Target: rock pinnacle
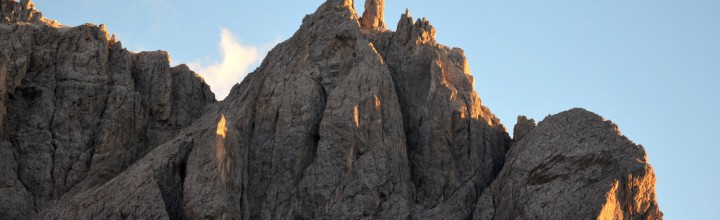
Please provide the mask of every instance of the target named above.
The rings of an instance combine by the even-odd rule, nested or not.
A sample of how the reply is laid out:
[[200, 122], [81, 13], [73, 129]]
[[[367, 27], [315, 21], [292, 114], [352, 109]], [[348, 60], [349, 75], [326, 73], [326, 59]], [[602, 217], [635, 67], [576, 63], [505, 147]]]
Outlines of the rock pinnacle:
[[365, 29], [374, 29], [385, 30], [386, 28], [384, 17], [384, 0], [366, 0], [365, 5], [365, 10], [361, 19], [360, 20], [361, 26]]

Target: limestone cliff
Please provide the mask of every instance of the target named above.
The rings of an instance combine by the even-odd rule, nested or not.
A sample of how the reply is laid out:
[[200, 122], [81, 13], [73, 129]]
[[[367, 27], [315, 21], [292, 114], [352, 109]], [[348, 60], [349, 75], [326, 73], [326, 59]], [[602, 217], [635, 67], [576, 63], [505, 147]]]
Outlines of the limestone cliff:
[[385, 30], [384, 1], [367, 0], [362, 18], [357, 14], [352, 0], [328, 0], [304, 19], [297, 33], [271, 50], [259, 68], [234, 87], [226, 100], [217, 103], [205, 82], [185, 66], [169, 67], [169, 55], [163, 51], [130, 53], [102, 26], [65, 27], [41, 17], [29, 1], [1, 0], [3, 23], [0, 27], [0, 128], [0, 216], [16, 219], [513, 219], [602, 218], [661, 219], [654, 196], [654, 177], [643, 150], [615, 132], [613, 127], [593, 114], [578, 110], [550, 117], [535, 127], [535, 122], [521, 117], [513, 141], [500, 121], [481, 102], [473, 87], [473, 80], [463, 51], [436, 43], [435, 30], [427, 19], [413, 19], [408, 12], [400, 16], [396, 31]]

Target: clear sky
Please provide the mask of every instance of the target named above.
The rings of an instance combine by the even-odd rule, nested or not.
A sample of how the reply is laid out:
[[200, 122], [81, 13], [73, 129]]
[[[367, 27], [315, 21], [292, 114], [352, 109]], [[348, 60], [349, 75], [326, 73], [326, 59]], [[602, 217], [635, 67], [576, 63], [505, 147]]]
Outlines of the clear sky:
[[[667, 219], [716, 219], [720, 194], [720, 143], [710, 140], [719, 137], [720, 79], [720, 0], [606, 0], [601, 1], [571, 0], [520, 1], [456, 0], [435, 1], [427, 0], [387, 0], [386, 17], [389, 28], [394, 29], [402, 12], [408, 7], [414, 17], [427, 17], [438, 31], [438, 41], [446, 45], [464, 48], [476, 81], [476, 89], [484, 103], [511, 129], [518, 115], [527, 115], [536, 119], [575, 107], [583, 107], [614, 121], [628, 137], [646, 148], [657, 175], [660, 206]], [[221, 93], [252, 70], [273, 45], [290, 37], [299, 26], [304, 16], [313, 12], [324, 1], [320, 0], [301, 1], [293, 0], [253, 1], [235, 0], [194, 1], [184, 0], [35, 0], [37, 7], [48, 17], [70, 26], [86, 23], [105, 23], [130, 50], [168, 50], [175, 64], [187, 63], [204, 75], [217, 93]], [[362, 10], [362, 2], [356, 2], [357, 9]]]

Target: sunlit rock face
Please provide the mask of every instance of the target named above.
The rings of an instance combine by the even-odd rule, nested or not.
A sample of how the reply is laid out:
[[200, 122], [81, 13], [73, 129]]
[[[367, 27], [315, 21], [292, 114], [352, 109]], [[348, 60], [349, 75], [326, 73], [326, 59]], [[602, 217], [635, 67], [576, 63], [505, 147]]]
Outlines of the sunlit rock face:
[[[59, 27], [41, 22], [10, 19], [8, 25], [0, 25], [0, 105], [3, 141], [0, 146], [0, 215], [15, 219], [428, 219], [516, 218], [547, 219], [598, 218], [603, 216], [632, 218], [656, 216], [647, 213], [658, 209], [654, 201], [654, 175], [645, 160], [637, 161], [644, 151], [616, 134], [607, 136], [604, 129], [552, 130], [553, 137], [586, 135], [595, 139], [586, 143], [604, 143], [594, 150], [578, 150], [574, 155], [565, 155], [562, 146], [574, 146], [571, 138], [555, 147], [538, 147], [532, 144], [548, 139], [537, 134], [547, 126], [562, 127], [596, 123], [583, 117], [543, 121], [535, 128], [534, 122], [523, 118], [516, 128], [516, 140], [512, 140], [499, 120], [481, 102], [473, 87], [473, 79], [462, 49], [445, 47], [435, 41], [436, 31], [427, 19], [413, 19], [408, 12], [400, 16], [396, 31], [385, 30], [384, 1], [366, 0], [364, 14], [360, 19], [351, 0], [328, 0], [314, 13], [305, 17], [301, 27], [291, 38], [273, 48], [258, 69], [236, 85], [224, 101], [216, 103], [205, 82], [184, 65], [170, 68], [166, 52], [129, 53], [101, 26]], [[551, 215], [527, 215], [501, 214], [524, 208], [511, 200], [503, 208], [491, 203], [532, 185], [507, 176], [523, 175], [526, 165], [553, 172], [535, 182], [549, 198], [568, 196], [562, 187], [579, 186], [594, 198], [578, 201], [573, 207], [588, 211], [573, 215], [571, 209]], [[574, 178], [578, 185], [558, 184], [547, 180], [556, 175], [575, 176], [575, 171], [549, 157], [529, 158], [525, 151], [560, 154], [590, 168], [592, 172], [603, 170], [597, 182], [591, 178]], [[531, 208], [543, 209], [541, 205], [564, 208], [565, 201], [521, 200]], [[647, 199], [648, 203], [629, 203], [628, 195]], [[601, 154], [614, 148], [626, 154]], [[10, 5], [26, 4], [2, 0], [3, 7]], [[602, 161], [602, 168], [594, 168], [597, 161]], [[646, 165], [648, 172], [637, 171]]]
[[42, 13], [36, 10], [34, 4], [31, 0], [20, 0], [18, 3], [14, 0], [0, 0], [0, 16], [1, 22], [6, 24], [21, 23], [38, 23], [58, 27], [62, 25], [58, 22], [53, 20], [47, 19], [43, 17]]
[[365, 10], [360, 20], [361, 27], [365, 29], [370, 29], [385, 30], [386, 28], [384, 17], [384, 0], [366, 0], [365, 5]]
[[472, 208], [479, 194], [492, 180], [501, 169], [505, 154], [511, 142], [504, 127], [488, 108], [482, 106], [481, 101], [473, 88], [473, 79], [462, 49], [446, 47], [436, 42], [434, 28], [426, 18], [415, 21], [407, 12], [400, 16], [396, 31], [371, 32], [365, 35], [372, 42], [385, 63], [394, 81], [402, 116], [408, 148], [407, 152], [415, 193], [413, 201], [419, 214], [413, 217], [428, 218], [439, 216], [466, 218], [471, 215]]

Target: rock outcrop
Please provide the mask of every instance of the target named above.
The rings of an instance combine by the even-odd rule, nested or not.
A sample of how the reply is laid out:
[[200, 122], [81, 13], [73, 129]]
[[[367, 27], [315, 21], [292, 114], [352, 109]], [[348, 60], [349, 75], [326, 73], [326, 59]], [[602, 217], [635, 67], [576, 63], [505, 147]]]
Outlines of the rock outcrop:
[[386, 26], [384, 18], [384, 0], [369, 0], [365, 2], [365, 10], [362, 17], [360, 18], [360, 22], [361, 26], [365, 29], [370, 29], [385, 30]]
[[145, 52], [136, 54], [123, 49], [121, 44], [108, 34], [104, 26], [86, 25], [71, 28], [61, 27], [46, 23], [29, 1], [2, 1], [3, 13], [13, 8], [16, 23], [0, 26], [1, 69], [0, 110], [3, 124], [1, 149], [2, 155], [0, 198], [11, 198], [15, 201], [23, 201], [0, 206], [0, 215], [15, 219], [28, 216], [49, 206], [52, 201], [110, 180], [154, 148], [175, 136], [181, 128], [186, 127], [203, 113], [206, 106], [215, 102], [214, 97], [206, 84], [186, 67], [170, 68], [168, 54], [164, 52]]
[[[426, 18], [414, 21], [408, 11], [400, 17], [396, 31], [385, 30], [384, 1], [366, 0], [364, 17], [359, 17], [351, 0], [328, 0], [304, 19], [300, 28], [290, 39], [277, 45], [255, 71], [235, 86], [224, 101], [216, 103], [207, 85], [185, 65], [169, 67], [169, 55], [162, 51], [134, 53], [128, 51], [102, 27], [89, 24], [70, 28], [28, 18], [23, 10], [32, 9], [30, 1], [1, 0], [4, 23], [0, 28], [0, 128], [0, 216], [16, 219], [456, 219], [590, 217], [661, 218], [654, 197], [654, 174], [644, 158], [644, 150], [608, 129], [608, 124], [593, 114], [576, 110], [546, 119], [536, 127], [534, 121], [520, 117], [513, 141], [500, 121], [481, 102], [473, 87], [474, 81], [462, 50], [437, 44], [435, 29]], [[580, 195], [564, 192], [569, 188], [593, 197], [562, 201], [553, 199]], [[520, 192], [537, 200], [518, 200]], [[566, 208], [571, 200], [573, 209], [557, 210], [542, 207]], [[525, 192], [529, 186], [541, 191]]]
[[621, 135], [616, 125], [595, 114], [582, 109], [574, 109], [545, 118], [509, 151], [503, 170], [489, 189], [483, 191], [473, 219], [662, 219], [662, 214], [658, 208], [655, 192], [655, 177], [652, 167], [648, 164], [645, 150]]
[[13, 0], [0, 0], [0, 16], [2, 23], [6, 24], [23, 23], [35, 23], [48, 25], [56, 27], [63, 26], [58, 22], [53, 20], [47, 19], [43, 17], [42, 13], [36, 10], [34, 4], [31, 0], [20, 0], [20, 2], [16, 2]]
[[529, 119], [525, 116], [518, 116], [516, 124], [514, 128], [513, 136], [514, 140], [519, 141], [523, 139], [528, 133], [536, 127], [536, 123], [533, 119]]

